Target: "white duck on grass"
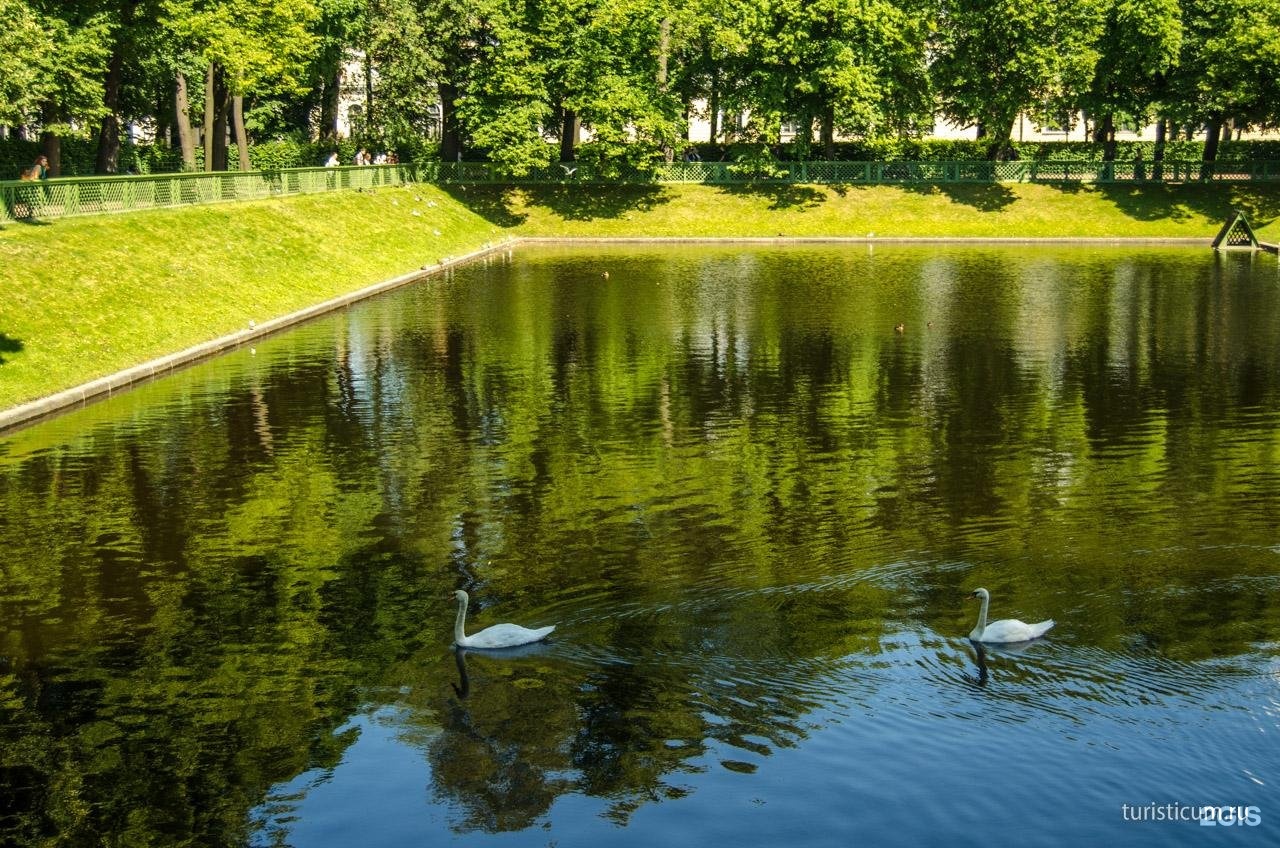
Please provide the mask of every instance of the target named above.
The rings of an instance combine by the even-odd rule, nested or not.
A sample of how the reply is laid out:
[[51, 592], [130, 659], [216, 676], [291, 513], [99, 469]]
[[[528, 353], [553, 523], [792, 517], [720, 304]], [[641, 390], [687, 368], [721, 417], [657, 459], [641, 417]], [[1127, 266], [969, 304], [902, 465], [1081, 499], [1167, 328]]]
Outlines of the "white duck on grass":
[[1055, 622], [1051, 619], [1033, 624], [1029, 624], [1016, 619], [1006, 619], [987, 623], [988, 608], [990, 596], [986, 588], [978, 588], [969, 595], [969, 599], [981, 599], [981, 606], [978, 623], [968, 636], [972, 641], [982, 643], [1009, 643], [1030, 641], [1041, 636], [1054, 626]]
[[542, 640], [555, 629], [555, 625], [532, 629], [509, 623], [504, 623], [491, 626], [469, 636], [465, 635], [465, 620], [469, 602], [469, 595], [464, 591], [458, 589], [454, 594], [459, 604], [454, 629], [454, 644], [460, 647], [476, 649], [498, 649], [519, 646]]

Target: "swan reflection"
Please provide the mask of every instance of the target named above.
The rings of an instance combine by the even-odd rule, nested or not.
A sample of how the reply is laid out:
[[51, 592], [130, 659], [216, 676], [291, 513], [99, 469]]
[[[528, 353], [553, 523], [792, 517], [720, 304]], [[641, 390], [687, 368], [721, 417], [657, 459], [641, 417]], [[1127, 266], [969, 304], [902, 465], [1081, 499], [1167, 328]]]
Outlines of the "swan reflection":
[[458, 672], [459, 682], [455, 684], [451, 682], [451, 686], [459, 699], [464, 699], [468, 697], [470, 691], [470, 687], [466, 659], [466, 649], [456, 645], [454, 649], [456, 667]]
[[978, 687], [985, 687], [989, 679], [988, 668], [986, 660], [986, 647], [980, 642], [971, 640], [970, 643], [975, 652], [975, 662], [979, 673], [974, 681]]
[[[523, 659], [543, 655], [549, 652], [549, 647], [544, 643], [533, 643], [514, 647], [499, 649], [487, 649], [480, 652], [483, 657], [502, 660]], [[470, 679], [467, 663], [468, 648], [455, 645], [452, 649], [455, 657], [455, 663], [459, 679], [457, 683], [450, 684], [459, 699], [466, 699], [470, 693]]]
[[1026, 653], [1038, 643], [1034, 640], [993, 644], [987, 644], [970, 638], [969, 642], [974, 651], [974, 659], [977, 670], [977, 676], [971, 681], [980, 687], [985, 687], [989, 681], [988, 654], [994, 657], [1004, 656], [1009, 657], [1015, 657]]

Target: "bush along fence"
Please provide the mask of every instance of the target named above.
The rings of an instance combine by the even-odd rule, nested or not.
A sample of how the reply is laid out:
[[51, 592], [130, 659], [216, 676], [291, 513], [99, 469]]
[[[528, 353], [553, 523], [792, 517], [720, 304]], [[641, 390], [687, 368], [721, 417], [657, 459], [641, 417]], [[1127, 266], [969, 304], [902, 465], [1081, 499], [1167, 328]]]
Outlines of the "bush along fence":
[[1227, 182], [1280, 181], [1280, 160], [1233, 162], [1180, 160], [1112, 162], [1084, 161], [909, 161], [887, 162], [822, 161], [786, 162], [756, 159], [742, 162], [678, 162], [650, 167], [601, 171], [586, 163], [554, 165], [517, 178], [490, 163], [466, 162], [285, 169], [269, 171], [185, 173], [0, 182], [0, 221], [49, 219], [397, 185], [413, 183], [534, 185], [699, 183], [717, 185], [764, 183], [785, 184], [922, 184], [1020, 182], [1075, 183]]

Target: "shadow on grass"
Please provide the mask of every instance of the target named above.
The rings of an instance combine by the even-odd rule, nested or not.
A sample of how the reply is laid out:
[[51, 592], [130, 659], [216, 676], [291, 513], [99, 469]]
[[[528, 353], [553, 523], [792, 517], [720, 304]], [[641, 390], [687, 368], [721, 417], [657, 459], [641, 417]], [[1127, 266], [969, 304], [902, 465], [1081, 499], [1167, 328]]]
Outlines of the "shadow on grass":
[[1018, 195], [1004, 183], [905, 183], [901, 186], [905, 191], [928, 196], [945, 196], [952, 202], [970, 207], [981, 212], [997, 212], [1016, 202]]
[[492, 185], [442, 185], [442, 190], [468, 209], [496, 226], [505, 227], [515, 227], [525, 222], [527, 216], [514, 212], [511, 206], [513, 188], [504, 186]]
[[801, 210], [815, 208], [827, 200], [826, 193], [811, 186], [780, 183], [747, 183], [719, 186], [720, 190], [729, 194], [763, 198], [770, 201], [769, 210]]
[[[1204, 217], [1214, 221], [1222, 221], [1236, 209], [1243, 211], [1256, 230], [1280, 218], [1280, 184], [1190, 184], [1094, 184], [1092, 188], [1116, 206], [1119, 211], [1134, 220], [1151, 221], [1166, 219], [1185, 220], [1195, 217]], [[1061, 191], [1074, 193], [1083, 190], [1080, 185], [1053, 184]]]
[[444, 191], [472, 211], [499, 227], [515, 227], [527, 221], [527, 215], [519, 211], [520, 205], [542, 207], [568, 221], [587, 221], [618, 218], [632, 212], [646, 212], [671, 201], [671, 192], [663, 186], [649, 185], [607, 185], [582, 183], [578, 184], [521, 186], [461, 185], [444, 186]]
[[0, 332], [0, 365], [6, 364], [6, 360], [3, 354], [10, 354], [19, 352], [24, 349], [24, 345], [22, 341], [11, 337], [4, 333]]
[[44, 227], [52, 226], [52, 222], [37, 218], [26, 216], [28, 217], [16, 217], [6, 220], [0, 224], [0, 230], [4, 230], [6, 226], [13, 224], [17, 224], [25, 226]]
[[670, 202], [672, 195], [666, 187], [654, 185], [605, 185], [574, 184], [566, 185], [529, 187], [524, 190], [527, 204], [545, 207], [566, 220], [587, 221], [620, 217], [630, 212], [648, 212], [660, 205]]

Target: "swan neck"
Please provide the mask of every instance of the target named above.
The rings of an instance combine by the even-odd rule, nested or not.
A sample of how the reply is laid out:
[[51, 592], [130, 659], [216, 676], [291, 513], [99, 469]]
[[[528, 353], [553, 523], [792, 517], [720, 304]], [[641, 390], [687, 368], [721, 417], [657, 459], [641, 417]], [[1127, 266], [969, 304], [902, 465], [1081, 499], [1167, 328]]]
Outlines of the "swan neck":
[[463, 645], [465, 641], [465, 636], [464, 627], [466, 614], [468, 606], [468, 600], [464, 597], [458, 598], [458, 609], [455, 621], [454, 632], [454, 642], [458, 645]]
[[985, 630], [987, 624], [989, 596], [982, 596], [977, 629], [980, 633]]

